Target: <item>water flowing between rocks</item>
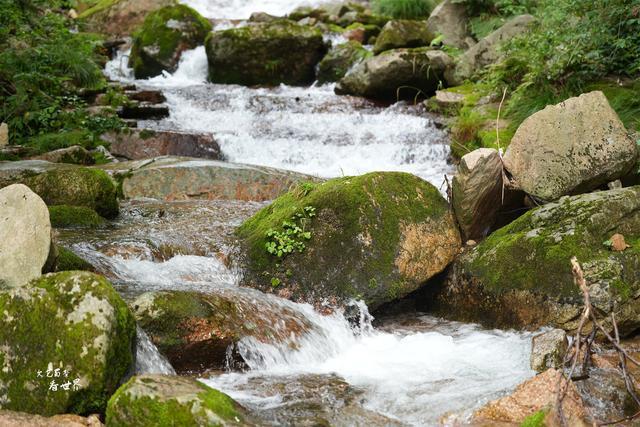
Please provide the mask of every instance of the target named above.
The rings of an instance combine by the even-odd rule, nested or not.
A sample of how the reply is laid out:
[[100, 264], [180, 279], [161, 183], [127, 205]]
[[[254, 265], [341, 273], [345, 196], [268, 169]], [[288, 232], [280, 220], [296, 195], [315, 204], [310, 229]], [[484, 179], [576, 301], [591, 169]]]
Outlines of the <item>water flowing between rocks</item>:
[[[205, 292], [220, 292], [248, 302], [256, 301], [277, 311], [284, 308], [311, 328], [293, 344], [274, 345], [246, 337], [237, 347], [250, 368], [247, 372], [222, 372], [200, 380], [225, 392], [260, 415], [265, 424], [294, 425], [310, 419], [304, 415], [316, 410], [337, 425], [436, 425], [445, 415], [453, 414], [464, 419], [473, 409], [514, 389], [516, 385], [534, 374], [529, 368], [530, 334], [482, 329], [475, 325], [446, 321], [421, 314], [383, 319], [372, 326], [372, 318], [361, 304], [359, 327], [353, 327], [343, 314], [321, 315], [308, 305], [298, 304], [237, 285], [240, 272], [229, 268], [226, 258], [233, 246], [233, 229], [265, 204], [234, 201], [200, 201], [178, 202], [136, 201], [123, 203], [120, 218], [105, 228], [89, 233], [62, 229], [60, 241], [89, 260], [114, 283], [118, 290], [129, 300], [147, 290], [197, 290]], [[203, 46], [184, 54], [177, 73], [135, 82], [138, 87], [162, 88], [171, 110], [170, 118], [157, 122], [140, 122], [140, 127], [213, 133], [228, 161], [277, 167], [324, 177], [361, 174], [370, 171], [391, 170], [411, 172], [442, 188], [443, 176], [451, 172], [446, 136], [421, 107], [401, 102], [387, 107], [359, 98], [334, 96], [332, 85], [297, 88], [284, 86], [268, 89], [206, 83], [207, 65]], [[282, 15], [302, 2], [189, 0], [188, 4], [211, 18], [246, 18], [256, 10]], [[142, 372], [172, 372], [146, 335], [141, 332], [138, 347], [138, 370]], [[114, 80], [133, 81], [126, 67], [126, 52], [122, 52], [107, 65], [106, 73]]]

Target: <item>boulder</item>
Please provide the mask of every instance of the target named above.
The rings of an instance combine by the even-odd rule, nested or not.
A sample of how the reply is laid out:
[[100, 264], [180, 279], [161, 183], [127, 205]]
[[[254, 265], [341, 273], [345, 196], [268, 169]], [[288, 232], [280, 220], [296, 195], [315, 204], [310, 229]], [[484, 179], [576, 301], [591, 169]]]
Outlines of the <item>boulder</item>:
[[568, 344], [567, 335], [565, 331], [561, 329], [555, 329], [533, 336], [530, 363], [532, 369], [538, 372], [542, 372], [552, 368], [557, 369], [562, 369], [565, 355], [567, 351]]
[[152, 104], [161, 104], [166, 102], [166, 98], [160, 90], [145, 89], [145, 90], [126, 91], [125, 94], [130, 100]]
[[95, 164], [95, 160], [90, 152], [78, 145], [56, 150], [34, 157], [33, 159], [46, 161], [54, 163], [65, 163], [83, 165], [91, 165]]
[[452, 181], [452, 205], [464, 239], [478, 241], [486, 236], [495, 222], [502, 203], [502, 161], [496, 149], [480, 148], [463, 156], [458, 167], [457, 172]]
[[48, 274], [21, 287], [0, 292], [0, 306], [2, 314], [0, 334], [0, 408], [49, 416], [62, 413], [74, 413], [81, 414], [104, 411], [107, 401], [133, 363], [133, 347], [135, 340], [135, 321], [127, 306], [110, 284], [103, 277], [78, 271]]
[[44, 266], [49, 256], [51, 245], [51, 226], [46, 205], [39, 196], [22, 184], [16, 184], [0, 189], [0, 243], [0, 286], [15, 287], [25, 285], [31, 280], [39, 277]]
[[130, 133], [106, 134], [101, 138], [110, 143], [111, 151], [113, 155], [131, 160], [138, 160], [170, 155], [212, 159], [217, 160], [225, 160], [218, 144], [210, 134], [188, 133], [169, 131], [157, 131], [145, 129], [131, 131]]
[[81, 206], [58, 205], [54, 206], [49, 206], [49, 214], [52, 227], [61, 228], [77, 227], [80, 228], [95, 228], [104, 224], [105, 220], [96, 213], [93, 209]]
[[143, 375], [133, 377], [118, 390], [109, 401], [106, 416], [106, 424], [111, 427], [166, 425], [185, 426], [234, 426], [249, 425], [244, 422], [245, 416], [244, 409], [227, 395], [203, 384], [195, 379], [183, 377], [156, 375]]
[[418, 48], [416, 49], [399, 49], [391, 50], [365, 60], [353, 68], [340, 80], [335, 89], [335, 93], [360, 96], [377, 99], [394, 100], [407, 98], [414, 99], [417, 95], [428, 96], [432, 95], [440, 85], [447, 82], [447, 77], [453, 69], [453, 60], [444, 52], [427, 48]]
[[168, 201], [193, 199], [262, 201], [274, 199], [288, 189], [292, 184], [302, 181], [312, 181], [316, 179], [309, 176], [282, 170], [264, 167], [236, 164], [218, 161], [178, 157], [161, 157], [144, 161], [121, 162], [104, 166], [104, 169], [116, 175], [121, 182], [122, 193], [125, 198], [151, 198]]
[[[454, 263], [444, 287], [434, 300], [434, 311], [441, 315], [468, 321], [478, 321], [492, 327], [536, 329], [544, 325], [571, 331], [576, 328], [583, 305], [583, 297], [573, 278], [570, 260], [575, 255], [581, 264], [590, 290], [592, 304], [599, 312], [604, 325], [608, 327], [613, 310], [622, 336], [633, 334], [640, 326], [640, 309], [636, 297], [640, 289], [640, 187], [631, 187], [562, 198], [528, 212], [510, 224], [493, 233], [477, 246], [467, 252]], [[605, 243], [615, 231], [623, 234], [632, 247], [620, 252], [614, 251]]]
[[176, 4], [176, 0], [109, 0], [96, 2], [94, 6], [81, 12], [78, 17], [85, 22], [87, 27], [87, 31], [107, 35], [113, 38], [118, 38], [132, 35], [142, 24], [146, 16], [151, 13], [166, 6], [171, 6]]
[[119, 211], [116, 186], [107, 174], [103, 170], [86, 168], [73, 168], [71, 169], [54, 169], [31, 177], [25, 178], [22, 182], [29, 187], [43, 199], [47, 205], [63, 205], [82, 206], [92, 209], [105, 218], [113, 218], [117, 216]]
[[212, 29], [212, 24], [193, 9], [185, 5], [180, 4], [173, 6], [168, 6], [153, 12], [147, 15], [141, 28], [135, 33], [128, 65], [133, 69], [135, 77], [139, 79], [147, 78], [162, 74], [163, 71], [174, 72], [177, 68], [182, 52], [202, 45], [207, 35]]
[[8, 126], [6, 123], [2, 122], [0, 125], [0, 147], [4, 147], [8, 145], [9, 141], [9, 131]]
[[465, 5], [454, 0], [443, 0], [432, 12], [427, 22], [429, 30], [434, 34], [438, 34], [442, 36], [442, 42], [446, 45], [461, 49], [466, 49], [470, 47], [468, 41], [470, 35], [468, 29], [468, 20]]
[[303, 301], [320, 305], [325, 301], [332, 301], [338, 304], [353, 298], [364, 300], [370, 309], [374, 310], [383, 304], [404, 296], [417, 289], [430, 278], [441, 271], [453, 260], [461, 245], [459, 233], [448, 204], [435, 187], [415, 176], [404, 173], [380, 172], [360, 176], [334, 179], [321, 184], [302, 183], [242, 224], [237, 231], [243, 253], [244, 274], [242, 284], [298, 301]]
[[30, 177], [53, 170], [62, 169], [66, 170], [76, 168], [76, 165], [66, 164], [61, 164], [53, 163], [41, 160], [22, 160], [20, 161], [0, 161], [0, 188], [16, 183], [20, 182]]
[[[539, 420], [537, 424], [530, 423], [525, 425], [555, 425], [555, 415], [552, 411], [557, 401], [557, 390], [560, 372], [554, 369], [550, 369], [519, 385], [512, 394], [489, 403], [474, 413], [472, 420], [473, 425], [484, 423], [495, 425], [499, 423], [515, 423], [521, 425], [525, 420], [535, 418]], [[574, 383], [570, 381], [567, 393], [563, 400], [562, 406], [564, 415], [567, 421], [567, 425], [574, 426], [588, 426], [584, 421], [588, 414]], [[548, 417], [549, 423], [545, 421]]]
[[[139, 103], [135, 103], [124, 105], [118, 108], [117, 113], [120, 118], [127, 120], [160, 120], [169, 117], [170, 113], [168, 105], [164, 104], [154, 104], [146, 102]], [[137, 127], [136, 123], [135, 125], [130, 127]]]
[[57, 253], [50, 272], [77, 271], [84, 271], [95, 272], [96, 268], [90, 263], [73, 252], [72, 250], [56, 245], [56, 249]]
[[540, 200], [546, 201], [555, 200], [562, 196], [591, 191], [626, 175], [636, 165], [637, 145], [629, 136], [622, 123], [602, 92], [596, 91], [570, 98], [557, 105], [549, 106], [526, 119], [517, 130], [504, 156], [505, 167], [511, 175], [514, 185]]
[[426, 21], [408, 20], [393, 20], [386, 23], [377, 37], [373, 50], [374, 54], [378, 54], [384, 51], [392, 49], [408, 47], [421, 47], [428, 46], [434, 38], [434, 35], [428, 26]]
[[352, 24], [345, 28], [342, 34], [345, 39], [350, 40], [357, 41], [363, 44], [370, 44], [370, 39], [377, 37], [381, 30], [378, 26], [371, 24], [366, 25], [358, 22], [353, 24]]
[[183, 291], [149, 292], [141, 295], [132, 304], [134, 314], [139, 324], [149, 335], [152, 341], [167, 358], [178, 373], [187, 374], [202, 373], [209, 370], [225, 370], [228, 366], [228, 355], [232, 354], [237, 362], [241, 364], [242, 360], [235, 346], [242, 339], [251, 337], [259, 342], [295, 346], [298, 339], [312, 327], [303, 316], [282, 305], [270, 304], [268, 299], [256, 298], [256, 294], [219, 290], [215, 294]]
[[50, 417], [46, 417], [20, 412], [0, 410], [0, 424], [4, 427], [103, 427], [102, 423], [97, 415], [92, 415], [88, 417], [83, 417], [76, 415], [67, 414], [63, 415], [57, 415]]
[[249, 22], [271, 22], [280, 19], [279, 17], [263, 12], [254, 12], [250, 15]]
[[355, 41], [351, 41], [343, 43], [331, 48], [327, 54], [319, 64], [318, 73], [318, 83], [334, 82], [339, 80], [357, 63], [367, 58], [372, 56], [371, 52], [366, 49], [359, 43]]
[[455, 79], [459, 83], [472, 77], [478, 71], [487, 66], [498, 62], [501, 58], [500, 46], [507, 41], [527, 31], [531, 25], [535, 22], [535, 18], [530, 15], [520, 15], [509, 20], [501, 27], [488, 35], [470, 48], [459, 58], [455, 73]]
[[279, 20], [271, 22], [255, 24], [211, 33], [206, 42], [206, 48], [209, 66], [209, 80], [214, 83], [251, 85], [277, 85], [281, 83], [292, 85], [304, 85], [312, 83], [315, 79], [315, 67], [322, 58], [326, 51], [321, 31], [312, 27], [299, 25], [287, 20]]

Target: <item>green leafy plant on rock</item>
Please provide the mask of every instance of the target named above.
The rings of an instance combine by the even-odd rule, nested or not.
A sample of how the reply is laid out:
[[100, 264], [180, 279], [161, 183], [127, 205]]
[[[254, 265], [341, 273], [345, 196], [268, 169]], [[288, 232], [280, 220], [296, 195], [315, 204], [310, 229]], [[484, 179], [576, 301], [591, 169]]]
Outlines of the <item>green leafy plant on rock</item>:
[[405, 19], [418, 19], [428, 17], [437, 4], [437, 1], [433, 0], [375, 0], [373, 3], [374, 10], [383, 15], [390, 16], [394, 18]]
[[[306, 206], [294, 214], [289, 221], [282, 221], [282, 230], [269, 229], [266, 233], [267, 242], [265, 244], [265, 249], [270, 254], [282, 258], [289, 254], [293, 253], [294, 251], [303, 252], [306, 247], [304, 242], [310, 240], [312, 236], [311, 232], [306, 230], [306, 226], [309, 220], [316, 216], [315, 208], [311, 206]], [[274, 285], [276, 287], [279, 283]]]

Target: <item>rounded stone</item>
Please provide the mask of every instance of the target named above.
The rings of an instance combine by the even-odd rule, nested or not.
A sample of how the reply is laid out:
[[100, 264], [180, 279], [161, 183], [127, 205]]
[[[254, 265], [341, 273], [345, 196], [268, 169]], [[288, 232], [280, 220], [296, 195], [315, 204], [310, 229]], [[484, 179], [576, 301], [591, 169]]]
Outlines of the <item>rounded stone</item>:
[[41, 271], [49, 255], [51, 243], [51, 226], [47, 207], [41, 198], [26, 186], [21, 184], [14, 184], [0, 190], [0, 244], [0, 284], [11, 287], [22, 286], [41, 275]]

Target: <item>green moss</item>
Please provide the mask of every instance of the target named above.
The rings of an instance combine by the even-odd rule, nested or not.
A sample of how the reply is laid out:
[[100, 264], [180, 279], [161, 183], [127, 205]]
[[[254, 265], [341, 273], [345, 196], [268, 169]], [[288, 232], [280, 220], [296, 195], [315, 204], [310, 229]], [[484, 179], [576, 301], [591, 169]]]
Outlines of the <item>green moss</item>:
[[[114, 427], [135, 425], [141, 427], [161, 427], [197, 425], [225, 426], [225, 421], [241, 422], [243, 418], [238, 405], [230, 397], [195, 380], [175, 377], [177, 382], [176, 389], [181, 390], [188, 388], [188, 392], [185, 396], [169, 394], [162, 396], [162, 391], [153, 393], [154, 387], [164, 381], [172, 381], [171, 378], [164, 379], [159, 376], [144, 376], [132, 378], [115, 393], [110, 400], [107, 410], [107, 425]], [[139, 394], [146, 390], [150, 391], [150, 395]], [[161, 387], [168, 387], [163, 383]]]
[[156, 134], [157, 133], [153, 130], [149, 129], [144, 129], [140, 131], [139, 136], [140, 138], [144, 140], [154, 137]]
[[70, 271], [95, 271], [95, 267], [88, 262], [77, 255], [72, 251], [63, 247], [58, 246], [58, 257], [56, 261], [56, 265], [55, 272]]
[[[388, 299], [388, 287], [397, 288], [394, 282], [401, 282], [400, 288], [406, 289], [417, 285], [398, 273], [395, 262], [402, 233], [401, 224], [439, 223], [449, 212], [447, 203], [433, 186], [409, 173], [372, 173], [361, 176], [334, 179], [321, 184], [309, 184], [297, 187], [274, 201], [240, 226], [236, 232], [243, 242], [249, 260], [246, 277], [251, 285], [267, 291], [270, 287], [270, 279], [277, 276], [285, 285], [298, 290], [304, 295], [312, 294], [341, 297], [346, 295], [335, 295], [336, 282], [347, 284], [343, 290], [350, 295], [362, 294], [370, 306], [375, 306]], [[291, 254], [282, 261], [265, 251], [266, 233], [278, 227], [305, 206], [315, 206], [317, 217], [307, 225], [313, 237], [308, 243], [304, 252]], [[371, 282], [381, 284], [374, 291], [370, 287]], [[291, 270], [291, 277], [282, 277], [285, 270]]]
[[520, 425], [520, 427], [545, 427], [545, 418], [548, 412], [544, 410], [540, 410], [529, 416], [524, 419]]
[[88, 4], [90, 7], [87, 8], [81, 13], [77, 16], [81, 19], [84, 19], [109, 8], [121, 0], [98, 0], [96, 1], [87, 1], [82, 3]]
[[40, 196], [48, 205], [59, 205], [80, 206], [92, 209], [105, 218], [112, 218], [118, 215], [119, 208], [117, 198], [117, 188], [107, 173], [99, 169], [83, 168], [74, 168], [72, 169], [56, 169], [25, 179], [24, 183]]
[[[135, 322], [128, 308], [109, 283], [104, 278], [90, 273], [76, 272], [63, 272], [43, 276], [25, 287], [0, 293], [0, 308], [5, 315], [0, 334], [0, 357], [11, 361], [10, 365], [0, 372], [0, 396], [3, 400], [3, 409], [7, 409], [45, 415], [64, 413], [88, 414], [104, 411], [108, 397], [113, 393], [133, 362], [132, 348], [135, 340]], [[70, 371], [68, 379], [79, 378], [83, 386], [78, 389], [48, 391], [52, 379], [59, 384], [65, 381], [64, 377], [48, 378], [45, 373], [49, 367]], [[38, 371], [42, 371], [42, 378], [37, 375]]]
[[359, 43], [355, 41], [349, 41], [349, 42], [338, 45], [330, 50], [328, 54], [323, 58], [318, 67], [318, 81], [321, 83], [339, 81], [349, 70], [355, 64], [374, 55], [370, 51], [366, 49]]
[[174, 71], [177, 67], [180, 51], [196, 47], [201, 44], [212, 29], [211, 23], [190, 7], [183, 5], [176, 5], [162, 8], [147, 15], [141, 28], [135, 34], [129, 63], [132, 67], [137, 78], [147, 78], [160, 74], [163, 70]]
[[49, 206], [49, 210], [51, 225], [56, 228], [63, 227], [81, 227], [94, 228], [104, 224], [104, 219], [97, 214], [94, 210], [89, 208], [80, 206], [58, 205], [54, 206]]

